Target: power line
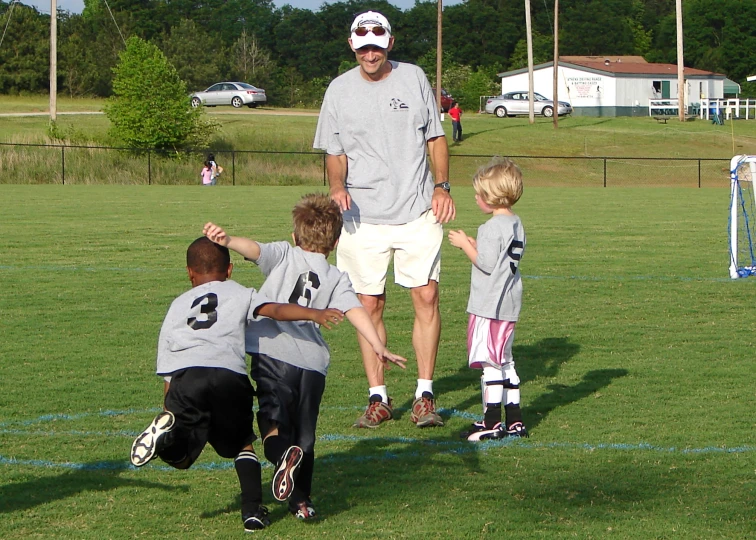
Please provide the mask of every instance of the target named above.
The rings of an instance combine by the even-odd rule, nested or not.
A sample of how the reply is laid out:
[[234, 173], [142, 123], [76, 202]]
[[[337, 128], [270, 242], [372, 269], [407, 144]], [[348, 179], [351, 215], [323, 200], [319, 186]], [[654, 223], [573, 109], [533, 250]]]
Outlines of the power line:
[[11, 0], [9, 12], [8, 10], [8, 19], [4, 28], [2, 36], [0, 38], [0, 48], [2, 45], [2, 43], [6, 34], [8, 27], [12, 17], [12, 13], [15, 6], [18, 2], [18, 0], [14, 1], [15, 0]]

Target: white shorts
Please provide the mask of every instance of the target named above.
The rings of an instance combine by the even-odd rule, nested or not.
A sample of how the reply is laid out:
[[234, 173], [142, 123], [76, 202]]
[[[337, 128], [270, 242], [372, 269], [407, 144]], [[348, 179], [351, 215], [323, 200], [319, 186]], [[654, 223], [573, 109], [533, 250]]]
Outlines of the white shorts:
[[515, 322], [489, 319], [470, 314], [468, 322], [467, 336], [468, 348], [468, 363], [470, 368], [481, 369], [485, 367], [506, 368], [514, 368], [514, 362], [512, 351], [512, 346], [514, 339]]
[[427, 285], [430, 280], [438, 281], [440, 273], [440, 254], [443, 237], [443, 227], [436, 219], [433, 212], [429, 210], [411, 223], [399, 225], [369, 224], [357, 222], [345, 222], [340, 238], [337, 250], [337, 266], [340, 270], [348, 273], [355, 291], [360, 294], [371, 295], [379, 295], [384, 293], [388, 267], [393, 254], [395, 283], [404, 287], [411, 288]]

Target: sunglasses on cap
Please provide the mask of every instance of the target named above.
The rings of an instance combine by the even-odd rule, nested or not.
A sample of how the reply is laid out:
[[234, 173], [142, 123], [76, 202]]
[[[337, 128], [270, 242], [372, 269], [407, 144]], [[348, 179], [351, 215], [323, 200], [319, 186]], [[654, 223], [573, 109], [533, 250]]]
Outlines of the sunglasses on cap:
[[386, 35], [387, 31], [384, 27], [380, 26], [374, 26], [371, 28], [361, 26], [356, 28], [353, 32], [356, 36], [362, 37], [366, 36], [368, 33], [372, 32], [376, 36], [381, 36]]

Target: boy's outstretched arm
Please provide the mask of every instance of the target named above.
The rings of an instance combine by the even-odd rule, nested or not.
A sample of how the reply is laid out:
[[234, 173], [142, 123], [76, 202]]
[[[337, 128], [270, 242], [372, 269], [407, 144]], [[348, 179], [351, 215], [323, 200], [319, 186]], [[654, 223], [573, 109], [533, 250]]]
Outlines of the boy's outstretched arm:
[[203, 229], [203, 234], [212, 241], [218, 244], [226, 247], [238, 253], [247, 259], [255, 262], [260, 256], [260, 248], [257, 242], [246, 238], [227, 235], [223, 228], [211, 222], [207, 222]]
[[296, 304], [270, 303], [266, 303], [257, 310], [255, 314], [282, 321], [296, 321], [300, 320], [313, 321], [330, 330], [333, 325], [337, 325], [344, 319], [344, 313], [337, 309], [330, 308], [322, 310], [304, 307]]
[[363, 337], [371, 344], [378, 360], [385, 364], [388, 360], [403, 369], [406, 369], [406, 359], [390, 352], [385, 346], [381, 340], [373, 324], [367, 311], [362, 307], [350, 309], [346, 313], [346, 317]]

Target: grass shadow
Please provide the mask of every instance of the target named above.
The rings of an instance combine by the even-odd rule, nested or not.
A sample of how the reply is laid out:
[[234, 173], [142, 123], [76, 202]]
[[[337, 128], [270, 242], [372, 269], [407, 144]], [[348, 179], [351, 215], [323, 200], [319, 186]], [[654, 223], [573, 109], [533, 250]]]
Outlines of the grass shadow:
[[32, 508], [52, 502], [76, 496], [83, 492], [105, 492], [124, 487], [135, 488], [158, 489], [169, 491], [181, 490], [186, 491], [186, 487], [177, 487], [148, 481], [120, 478], [121, 473], [131, 468], [122, 462], [90, 462], [74, 470], [70, 470], [58, 475], [36, 478], [32, 480], [8, 484], [0, 486], [0, 513], [9, 513]]

